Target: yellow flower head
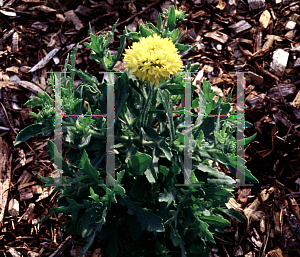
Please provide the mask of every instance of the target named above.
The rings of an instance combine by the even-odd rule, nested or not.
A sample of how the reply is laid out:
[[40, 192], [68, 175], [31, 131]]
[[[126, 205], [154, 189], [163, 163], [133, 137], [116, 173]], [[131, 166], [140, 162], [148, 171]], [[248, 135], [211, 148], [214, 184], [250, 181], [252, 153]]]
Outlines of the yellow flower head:
[[184, 65], [180, 59], [180, 55], [177, 54], [177, 50], [175, 46], [169, 38], [160, 38], [158, 35], [154, 34], [154, 36], [149, 36], [145, 38], [141, 38], [139, 42], [134, 42], [131, 48], [126, 50], [126, 54], [124, 56], [125, 67], [131, 70], [132, 74], [144, 81], [149, 82], [153, 85], [154, 83], [159, 84], [159, 80], [162, 80], [162, 77], [168, 78], [170, 74], [175, 75], [180, 68]]

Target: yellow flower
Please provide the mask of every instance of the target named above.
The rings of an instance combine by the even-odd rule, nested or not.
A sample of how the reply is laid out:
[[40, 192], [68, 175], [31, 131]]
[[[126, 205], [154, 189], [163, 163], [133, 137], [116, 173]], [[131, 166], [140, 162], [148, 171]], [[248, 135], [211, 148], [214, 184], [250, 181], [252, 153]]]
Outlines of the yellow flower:
[[145, 38], [141, 38], [139, 42], [134, 42], [131, 48], [127, 49], [124, 59], [125, 67], [131, 70], [132, 74], [144, 81], [149, 82], [153, 85], [154, 83], [159, 84], [160, 79], [162, 82], [162, 77], [168, 78], [170, 74], [175, 75], [179, 71], [183, 64], [180, 59], [180, 55], [177, 54], [177, 50], [175, 46], [169, 38], [160, 38], [158, 35], [154, 34], [154, 36], [149, 36]]

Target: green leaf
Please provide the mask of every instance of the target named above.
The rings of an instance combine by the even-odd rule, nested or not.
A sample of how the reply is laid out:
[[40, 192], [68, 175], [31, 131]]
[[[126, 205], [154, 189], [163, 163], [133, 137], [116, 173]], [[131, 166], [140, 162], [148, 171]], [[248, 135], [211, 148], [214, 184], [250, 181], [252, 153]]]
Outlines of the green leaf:
[[130, 173], [137, 175], [143, 175], [146, 170], [150, 164], [151, 162], [152, 157], [150, 155], [138, 152], [133, 156], [132, 156], [130, 160], [127, 162], [127, 166], [129, 170]]
[[220, 233], [223, 232], [224, 228], [229, 225], [230, 225], [230, 222], [222, 217], [223, 216], [200, 216], [199, 219], [206, 222], [209, 226], [210, 230], [214, 231], [215, 230]]
[[53, 211], [60, 212], [64, 214], [67, 214], [72, 213], [72, 219], [73, 221], [76, 220], [79, 214], [79, 210], [83, 208], [87, 208], [89, 205], [90, 204], [86, 203], [81, 204], [76, 201], [76, 200], [66, 197], [66, 201], [70, 204], [67, 206], [61, 206], [52, 208]]
[[175, 42], [175, 45], [179, 43], [177, 42], [180, 42], [183, 37], [186, 33], [186, 29], [184, 32], [182, 32]]
[[44, 103], [44, 99], [42, 98], [43, 99], [33, 96], [31, 96], [29, 100], [23, 105], [28, 106], [32, 106], [33, 108], [37, 106], [42, 106]]
[[195, 72], [199, 69], [200, 65], [199, 63], [194, 63], [192, 67], [191, 65], [190, 71], [192, 72]]
[[141, 96], [143, 97], [143, 93], [142, 92], [137, 86], [135, 82], [136, 81], [133, 81], [130, 77], [129, 82], [130, 86], [136, 90], [136, 93], [137, 91], [140, 95]]
[[[79, 69], [74, 68], [70, 69], [70, 73], [72, 71], [76, 74], [81, 77], [83, 83], [89, 84], [91, 85], [96, 84], [97, 86], [98, 82], [98, 81], [96, 77], [91, 75], [90, 73], [86, 71], [84, 72], [80, 69]], [[78, 88], [77, 86], [76, 90]]]
[[156, 183], [158, 178], [158, 172], [159, 174], [158, 168], [159, 154], [160, 152], [158, 148], [156, 147], [154, 147], [152, 153], [152, 159], [151, 166], [146, 170], [145, 174], [149, 183]]
[[130, 158], [132, 158], [132, 156], [133, 156], [138, 152], [138, 148], [132, 143], [131, 137], [129, 137], [128, 141], [126, 143], [126, 149], [127, 149], [126, 153], [126, 157], [125, 162], [127, 163]]
[[181, 54], [181, 55], [195, 48], [197, 46], [195, 45], [193, 46], [181, 44], [177, 43], [176, 45], [175, 43], [175, 47], [179, 50], [179, 54]]
[[168, 144], [169, 143], [166, 143], [165, 139], [159, 136], [159, 134], [153, 129], [150, 126], [146, 125], [145, 128], [141, 128], [144, 132], [147, 138], [148, 137], [151, 141], [151, 139], [153, 140], [154, 139], [157, 144], [159, 148], [165, 155], [170, 162], [173, 155], [172, 154], [171, 149]]
[[35, 113], [30, 111], [30, 114], [34, 117], [32, 118], [40, 119], [40, 115], [39, 115]]
[[237, 220], [242, 223], [245, 223], [246, 221], [246, 217], [241, 213], [236, 210], [232, 209], [228, 209], [217, 207], [216, 209], [220, 211], [222, 213], [224, 213], [231, 217], [235, 218]]
[[218, 185], [231, 186], [235, 184], [236, 183], [235, 180], [221, 172], [217, 172], [215, 169], [208, 166], [204, 164], [200, 163], [199, 163], [195, 165], [193, 163], [193, 168], [197, 169], [203, 172], [208, 173], [209, 179], [208, 177], [207, 181], [209, 184], [217, 186]]
[[173, 224], [171, 225], [170, 234], [170, 239], [171, 239], [173, 244], [175, 247], [179, 246], [182, 242], [183, 241], [181, 237], [178, 232], [178, 230], [175, 226], [175, 229]]
[[147, 28], [147, 26], [151, 27], [154, 32], [158, 35], [162, 34], [160, 33], [160, 29], [159, 31], [152, 23], [146, 23], [145, 25]]
[[88, 133], [84, 134], [81, 138], [81, 142], [78, 146], [79, 148], [83, 148], [87, 146], [90, 142], [91, 138], [92, 135], [90, 131]]
[[81, 229], [80, 227], [81, 233], [82, 238], [85, 238], [91, 235], [94, 229], [94, 225], [97, 218], [97, 213], [96, 215], [95, 211], [86, 211], [81, 218], [84, 222], [81, 223]]
[[230, 93], [227, 97], [225, 101], [225, 103], [229, 103], [231, 101], [232, 93], [231, 91]]
[[175, 47], [180, 51], [185, 51], [189, 49], [191, 47], [189, 45], [179, 44], [175, 44]]
[[162, 23], [161, 13], [159, 13], [157, 21], [157, 28], [160, 32]]
[[[169, 207], [170, 204], [172, 204], [172, 202], [176, 203], [176, 193], [175, 195], [174, 191], [168, 192], [164, 187], [164, 193], [159, 193], [159, 202], [167, 202]], [[162, 170], [164, 170], [163, 168]]]
[[109, 69], [113, 69], [116, 63], [119, 59], [126, 45], [126, 41], [125, 30], [123, 31], [123, 35], [120, 36], [120, 47], [118, 47], [118, 51], [116, 56], [112, 56], [113, 63], [112, 61], [112, 63], [110, 67], [109, 65]]
[[122, 206], [127, 206], [128, 210], [127, 213], [131, 215], [135, 215], [137, 219], [141, 226], [142, 230], [146, 230], [152, 232], [156, 231], [157, 232], [164, 232], [165, 230], [162, 218], [153, 213], [153, 210], [145, 208], [140, 208], [140, 203], [136, 202], [132, 202], [129, 197], [130, 196], [126, 196], [123, 198], [119, 198], [119, 201]]
[[[78, 47], [78, 43], [73, 49], [70, 55], [71, 65], [72, 68], [75, 68], [76, 62], [76, 54]], [[74, 79], [75, 73], [70, 72], [71, 74], [72, 80]]]
[[[87, 252], [89, 248], [93, 243], [97, 232], [101, 230], [102, 226], [102, 223], [98, 223], [100, 224], [97, 224], [94, 232], [92, 235], [93, 236], [91, 236], [85, 240], [88, 244], [86, 245], [82, 248], [82, 252], [80, 253], [79, 257], [83, 257], [86, 252]], [[105, 215], [106, 217], [106, 214]]]
[[142, 37], [154, 36], [153, 35], [153, 33], [149, 30], [143, 27], [142, 23], [140, 26], [140, 33]]
[[127, 74], [125, 72], [116, 80], [115, 89], [115, 101], [116, 105], [115, 110], [115, 120], [117, 120], [119, 116], [119, 115], [123, 109], [127, 100], [129, 93], [129, 83]]
[[175, 27], [176, 23], [175, 10], [174, 6], [172, 6], [169, 13], [168, 17], [167, 26], [169, 30], [169, 31], [173, 31]]
[[161, 100], [162, 103], [166, 112], [168, 120], [167, 119], [168, 123], [167, 126], [170, 132], [170, 145], [173, 145], [173, 141], [175, 140], [175, 131], [173, 119], [172, 110], [171, 111], [172, 107], [171, 104], [169, 101], [169, 96], [168, 92], [158, 89], [158, 92], [160, 96]]
[[252, 183], [259, 183], [258, 179], [253, 176], [250, 171], [250, 169], [249, 171], [246, 167], [245, 169], [245, 180]]
[[109, 35], [105, 45], [104, 47], [106, 48], [104, 49], [108, 48], [109, 45], [114, 35], [114, 32], [117, 26], [117, 24], [119, 20], [120, 19], [118, 19], [115, 24], [114, 24], [111, 32], [108, 32], [108, 36]]
[[62, 161], [62, 170], [65, 172], [61, 175], [72, 177], [74, 177], [74, 176], [73, 172], [69, 169], [68, 165], [69, 164], [65, 162], [61, 154], [58, 152], [57, 147], [50, 139], [48, 142], [47, 148], [48, 150], [47, 152], [52, 162], [56, 161], [55, 160], [55, 157], [58, 158]]
[[200, 130], [200, 132], [196, 140], [197, 143], [199, 147], [200, 147], [204, 138], [204, 134], [202, 130]]
[[[45, 124], [39, 123], [35, 124], [32, 124], [20, 131], [17, 136], [15, 140], [14, 146], [26, 141], [27, 140], [31, 137], [36, 136], [40, 137], [45, 135], [42, 133], [42, 129], [44, 128], [48, 128], [44, 125]], [[48, 130], [48, 132], [50, 132], [54, 130], [54, 127], [49, 127]]]
[[213, 237], [213, 235], [208, 229], [209, 225], [205, 222], [201, 220], [200, 220], [198, 216], [195, 216], [196, 224], [195, 222], [194, 233], [199, 235], [200, 236], [202, 240], [207, 241], [214, 243], [215, 243], [215, 241]]
[[[228, 154], [224, 155], [217, 154], [217, 161], [218, 161], [225, 165], [229, 170], [233, 176], [236, 176], [237, 162], [237, 158], [239, 159], [238, 162], [240, 163], [244, 162], [243, 161], [240, 156], [236, 156], [233, 154], [226, 153]], [[240, 168], [245, 170], [245, 181], [253, 183], [257, 183], [259, 182], [251, 173], [245, 166], [244, 166]]]
[[134, 42], [138, 42], [139, 41], [141, 36], [140, 35], [139, 33], [135, 32], [129, 32], [131, 33], [127, 33], [126, 36], [126, 37], [130, 39]]
[[172, 32], [172, 41], [175, 42], [178, 37], [179, 33], [179, 29], [178, 28]]
[[80, 162], [80, 164], [79, 164], [81, 168], [80, 170], [90, 178], [93, 182], [97, 184], [101, 184], [101, 182], [99, 179], [99, 171], [95, 170], [91, 164], [89, 158], [85, 149], [84, 148], [83, 153]]
[[123, 171], [117, 173], [117, 179], [115, 180], [110, 173], [107, 173], [107, 181], [108, 181], [110, 185], [114, 185], [112, 191], [114, 194], [124, 196], [125, 192], [126, 192], [124, 188], [123, 187], [119, 185], [125, 173], [125, 170], [121, 170]]
[[238, 141], [238, 145], [243, 144], [245, 145], [253, 141], [255, 138], [257, 134], [256, 132], [255, 134], [254, 134], [251, 136], [250, 137], [239, 140]]

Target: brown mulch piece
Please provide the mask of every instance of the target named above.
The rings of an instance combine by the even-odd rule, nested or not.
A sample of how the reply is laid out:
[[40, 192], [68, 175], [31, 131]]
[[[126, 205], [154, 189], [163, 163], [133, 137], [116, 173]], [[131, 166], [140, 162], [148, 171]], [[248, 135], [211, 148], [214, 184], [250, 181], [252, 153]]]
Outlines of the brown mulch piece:
[[[196, 45], [194, 50], [182, 57], [184, 64], [199, 62], [201, 66], [194, 84], [198, 86], [203, 77], [208, 78], [219, 95], [226, 97], [229, 93], [233, 93], [232, 103], [236, 101], [236, 74], [231, 72], [245, 71], [245, 119], [255, 125], [245, 131], [246, 137], [258, 132], [256, 139], [246, 147], [245, 156], [248, 168], [260, 182], [251, 187], [242, 186], [236, 187], [235, 196], [227, 205], [245, 214], [248, 223], [242, 224], [232, 219], [232, 225], [223, 233], [217, 233], [215, 237], [217, 244], [212, 247], [212, 256], [300, 256], [300, 172], [299, 168], [300, 150], [299, 144], [300, 110], [300, 17], [300, 1], [278, 0], [192, 0], [176, 2], [176, 6], [188, 14], [187, 20], [180, 24], [180, 32], [188, 30], [181, 43]], [[18, 132], [35, 121], [28, 112], [37, 110], [23, 106], [30, 96], [45, 91], [49, 70], [60, 71], [63, 67], [65, 58], [72, 47], [79, 43], [76, 64], [78, 68], [88, 71], [100, 80], [102, 68], [89, 58], [90, 51], [84, 47], [83, 42], [89, 42], [89, 22], [94, 33], [99, 34], [111, 29], [116, 20], [120, 19], [113, 41], [110, 46], [111, 51], [117, 50], [121, 33], [125, 26], [133, 31], [138, 30], [139, 24], [149, 21], [156, 24], [158, 13], [174, 4], [170, 1], [122, 1], [118, 0], [96, 1], [85, 1], [1, 0], [0, 5], [0, 171], [0, 221], [1, 225], [0, 242], [0, 256], [78, 256], [84, 241], [78, 237], [70, 236], [59, 226], [72, 217], [59, 214], [36, 226], [37, 222], [51, 212], [50, 208], [55, 206], [58, 194], [52, 192], [53, 188], [40, 188], [43, 184], [37, 175], [48, 176], [53, 175], [54, 168], [48, 157], [46, 146], [49, 139], [53, 140], [53, 132], [42, 138], [32, 138], [17, 147], [12, 146]], [[104, 250], [108, 241], [96, 241], [85, 256], [106, 256]], [[119, 241], [120, 248], [125, 247], [127, 237]], [[220, 164], [220, 170], [227, 172]]]

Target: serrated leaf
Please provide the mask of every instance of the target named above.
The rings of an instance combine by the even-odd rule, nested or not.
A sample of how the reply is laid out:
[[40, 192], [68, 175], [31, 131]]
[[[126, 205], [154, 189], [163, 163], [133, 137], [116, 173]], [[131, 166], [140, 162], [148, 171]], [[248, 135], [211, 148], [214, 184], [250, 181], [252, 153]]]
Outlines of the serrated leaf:
[[154, 139], [157, 143], [159, 148], [165, 155], [167, 159], [171, 161], [172, 155], [173, 157], [171, 150], [169, 146], [164, 139], [160, 137], [158, 133], [153, 129], [150, 126], [146, 125], [145, 128], [141, 128], [145, 133], [150, 139]]
[[198, 234], [200, 234], [199, 235], [203, 241], [208, 241], [214, 243], [215, 243], [215, 241], [213, 237], [213, 235], [208, 229], [209, 225], [205, 222], [199, 219], [199, 217], [195, 216], [196, 224], [195, 222], [194, 232]]

